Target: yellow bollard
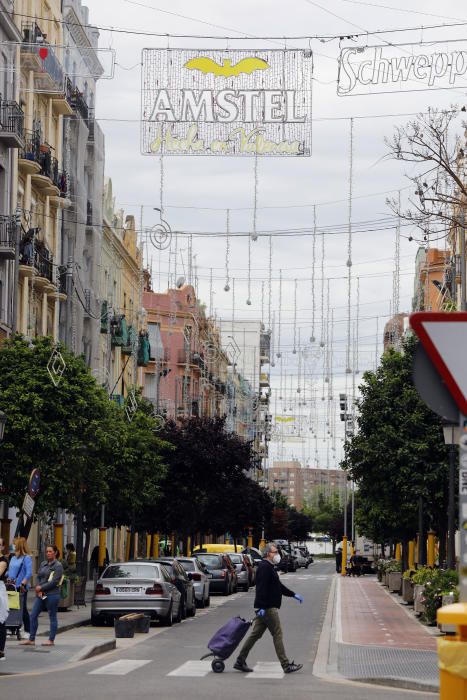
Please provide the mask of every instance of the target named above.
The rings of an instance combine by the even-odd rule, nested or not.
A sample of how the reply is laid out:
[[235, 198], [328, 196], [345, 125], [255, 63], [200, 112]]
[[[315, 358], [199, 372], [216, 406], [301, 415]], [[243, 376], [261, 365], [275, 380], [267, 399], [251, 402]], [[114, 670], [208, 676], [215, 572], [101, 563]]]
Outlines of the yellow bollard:
[[191, 538], [189, 535], [187, 538], [187, 556], [191, 556]]
[[126, 535], [125, 556], [125, 560], [128, 561], [130, 556], [131, 536], [131, 531], [128, 527], [126, 530]]
[[250, 527], [248, 530], [247, 545], [248, 547], [252, 547], [253, 545], [253, 539], [252, 530]]
[[226, 534], [225, 539], [224, 545], [225, 544], [230, 544], [230, 536], [229, 538]]
[[410, 569], [414, 569], [415, 567], [415, 540], [410, 540], [408, 543], [408, 568]]
[[175, 534], [172, 534], [171, 539], [171, 554], [172, 556], [176, 556], [177, 555], [175, 549]]
[[428, 533], [427, 548], [427, 566], [433, 568], [435, 564], [435, 534], [431, 529]]
[[396, 543], [395, 554], [395, 560], [397, 561], [401, 561], [401, 545], [400, 543]]
[[63, 524], [55, 522], [54, 525], [54, 543], [57, 547], [59, 551], [58, 559], [63, 559], [64, 553], [63, 529]]
[[156, 533], [153, 535], [152, 542], [152, 557], [154, 558], [158, 558], [159, 556], [159, 535], [160, 534]]
[[440, 700], [467, 700], [467, 602], [445, 606], [439, 609], [437, 613], [438, 624], [448, 624], [457, 626], [457, 634], [438, 639], [438, 651], [440, 674]]
[[152, 539], [152, 535], [148, 532], [146, 535], [146, 557], [148, 560], [151, 556]]
[[266, 546], [267, 543], [265, 539], [263, 538], [262, 538], [259, 543], [258, 549], [259, 548], [262, 552]]
[[343, 536], [342, 556], [341, 575], [344, 576], [346, 575], [347, 559], [347, 536]]
[[98, 562], [98, 566], [100, 571], [103, 569], [105, 560], [106, 550], [106, 527], [99, 527], [99, 539]]

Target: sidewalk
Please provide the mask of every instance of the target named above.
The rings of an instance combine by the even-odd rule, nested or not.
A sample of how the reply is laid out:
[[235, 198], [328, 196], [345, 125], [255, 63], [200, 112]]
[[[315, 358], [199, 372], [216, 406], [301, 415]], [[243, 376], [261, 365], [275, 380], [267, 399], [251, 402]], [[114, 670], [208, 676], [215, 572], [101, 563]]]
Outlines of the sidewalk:
[[[422, 626], [408, 609], [402, 605], [378, 583], [375, 577], [349, 578], [336, 576], [330, 596], [326, 624], [330, 629], [327, 650], [326, 674], [344, 679], [390, 685], [405, 688], [438, 692], [439, 686], [438, 659], [436, 649], [437, 629]], [[325, 641], [320, 652], [325, 653]]]

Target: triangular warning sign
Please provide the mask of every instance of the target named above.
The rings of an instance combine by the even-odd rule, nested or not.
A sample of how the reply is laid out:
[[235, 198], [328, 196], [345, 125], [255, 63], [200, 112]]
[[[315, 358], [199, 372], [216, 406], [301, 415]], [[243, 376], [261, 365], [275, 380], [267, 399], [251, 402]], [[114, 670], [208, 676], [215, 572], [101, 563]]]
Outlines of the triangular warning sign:
[[467, 312], [418, 312], [410, 315], [410, 325], [419, 338], [429, 357], [447, 386], [459, 409], [462, 413], [467, 415]]

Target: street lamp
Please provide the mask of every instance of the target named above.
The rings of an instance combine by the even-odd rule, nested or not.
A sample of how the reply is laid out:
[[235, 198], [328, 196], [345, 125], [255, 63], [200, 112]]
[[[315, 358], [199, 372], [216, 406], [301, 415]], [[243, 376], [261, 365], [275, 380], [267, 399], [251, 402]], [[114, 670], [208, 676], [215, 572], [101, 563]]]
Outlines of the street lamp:
[[7, 418], [6, 414], [2, 411], [0, 409], [0, 442], [4, 441], [3, 440], [6, 422], [7, 422]]

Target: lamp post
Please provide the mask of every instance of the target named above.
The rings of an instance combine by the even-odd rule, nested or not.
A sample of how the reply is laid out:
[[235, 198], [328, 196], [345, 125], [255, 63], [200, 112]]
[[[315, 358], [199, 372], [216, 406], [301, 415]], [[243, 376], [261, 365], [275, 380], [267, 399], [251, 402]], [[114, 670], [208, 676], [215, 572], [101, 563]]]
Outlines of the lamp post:
[[445, 444], [449, 445], [450, 449], [449, 454], [450, 458], [449, 479], [448, 525], [448, 540], [447, 563], [448, 568], [454, 569], [456, 564], [455, 545], [455, 518], [456, 512], [455, 499], [456, 469], [457, 471], [456, 456], [456, 444], [459, 439], [459, 429], [453, 425], [448, 425], [443, 427], [444, 438]]

